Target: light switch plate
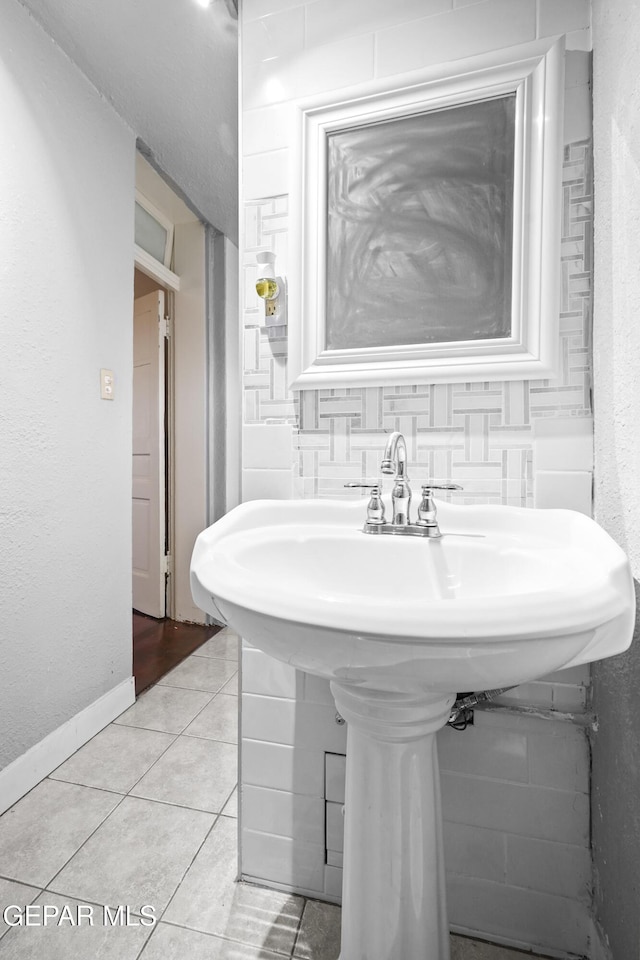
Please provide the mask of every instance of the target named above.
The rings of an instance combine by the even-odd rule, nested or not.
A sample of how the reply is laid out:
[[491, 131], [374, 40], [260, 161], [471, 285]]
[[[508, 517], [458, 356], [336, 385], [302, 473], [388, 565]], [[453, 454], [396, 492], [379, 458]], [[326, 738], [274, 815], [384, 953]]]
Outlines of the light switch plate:
[[114, 375], [112, 370], [102, 368], [100, 371], [101, 398], [107, 400], [114, 400]]

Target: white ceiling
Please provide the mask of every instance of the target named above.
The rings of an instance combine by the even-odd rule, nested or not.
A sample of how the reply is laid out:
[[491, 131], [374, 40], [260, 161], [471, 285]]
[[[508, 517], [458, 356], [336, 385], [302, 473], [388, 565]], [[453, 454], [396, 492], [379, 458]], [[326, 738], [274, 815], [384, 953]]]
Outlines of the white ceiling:
[[234, 0], [215, 0], [205, 9], [193, 0], [21, 0], [43, 27], [94, 84], [150, 150], [152, 162], [168, 177], [199, 214], [237, 243], [238, 225], [237, 200], [238, 166], [237, 139], [237, 22], [233, 12]]

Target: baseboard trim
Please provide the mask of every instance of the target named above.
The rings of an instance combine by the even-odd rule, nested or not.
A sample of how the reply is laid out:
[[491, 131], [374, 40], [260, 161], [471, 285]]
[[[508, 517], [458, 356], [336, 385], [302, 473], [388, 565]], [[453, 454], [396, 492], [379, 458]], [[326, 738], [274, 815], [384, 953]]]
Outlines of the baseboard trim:
[[4, 812], [67, 759], [79, 748], [135, 702], [135, 689], [134, 678], [130, 677], [103, 695], [28, 750], [0, 772], [0, 815]]
[[279, 891], [290, 894], [330, 903], [340, 904], [340, 900], [326, 895], [324, 891], [303, 887], [296, 885], [283, 883], [243, 874], [240, 874], [239, 881], [250, 885]]

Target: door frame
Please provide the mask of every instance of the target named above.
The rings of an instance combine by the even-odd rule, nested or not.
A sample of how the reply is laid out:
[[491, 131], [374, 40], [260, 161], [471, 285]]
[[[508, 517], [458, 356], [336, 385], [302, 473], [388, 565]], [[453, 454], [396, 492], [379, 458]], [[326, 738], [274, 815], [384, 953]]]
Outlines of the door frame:
[[190, 560], [196, 535], [240, 501], [240, 467], [242, 400], [240, 347], [242, 335], [238, 305], [239, 270], [237, 246], [203, 219], [185, 196], [163, 173], [147, 150], [138, 150], [136, 161], [136, 188], [174, 222], [174, 256], [169, 278], [166, 266], [149, 262], [143, 250], [139, 269], [170, 290], [171, 334], [168, 341], [169, 359], [167, 373], [169, 542], [173, 565], [167, 592], [167, 615], [176, 620], [205, 624], [207, 617], [192, 601], [189, 576]]
[[[146, 520], [152, 526], [149, 531], [150, 569], [137, 580], [134, 566], [134, 610], [162, 618], [167, 617], [168, 581], [169, 568], [167, 561], [169, 546], [168, 422], [167, 413], [168, 340], [166, 334], [169, 312], [168, 291], [157, 284], [153, 290], [134, 298], [133, 320], [134, 326], [134, 371], [136, 361], [141, 362], [140, 354], [136, 359], [135, 346], [137, 333], [141, 336], [151, 352], [151, 356], [144, 354], [143, 362], [151, 364], [154, 387], [152, 401], [154, 409], [149, 411], [154, 427], [152, 435], [148, 436], [151, 471], [147, 478], [148, 484], [134, 472], [134, 501], [143, 491], [149, 495], [153, 515]], [[151, 327], [137, 326], [151, 313]], [[134, 415], [137, 408], [134, 391]], [[138, 446], [134, 441], [134, 459]], [[151, 338], [151, 345], [147, 341], [147, 336]]]
[[166, 274], [171, 273], [158, 262], [146, 255], [144, 266], [139, 262], [137, 245], [134, 254], [134, 264], [135, 268], [157, 283], [164, 294], [164, 329], [160, 331], [164, 333], [164, 380], [163, 425], [158, 441], [164, 443], [162, 458], [164, 465], [164, 513], [165, 603], [165, 618], [175, 619], [175, 596], [173, 570], [174, 562], [175, 514], [173, 470], [174, 442], [174, 427], [173, 407], [174, 389], [172, 335], [174, 324], [174, 292], [179, 286], [179, 277], [172, 273], [171, 287], [167, 285]]

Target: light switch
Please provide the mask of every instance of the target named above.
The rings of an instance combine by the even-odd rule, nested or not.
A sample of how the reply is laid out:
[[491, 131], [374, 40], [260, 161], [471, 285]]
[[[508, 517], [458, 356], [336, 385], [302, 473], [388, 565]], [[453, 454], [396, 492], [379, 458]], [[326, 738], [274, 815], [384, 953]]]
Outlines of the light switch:
[[105, 369], [101, 369], [100, 373], [101, 391], [101, 399], [112, 400], [114, 399], [114, 375], [112, 370]]

